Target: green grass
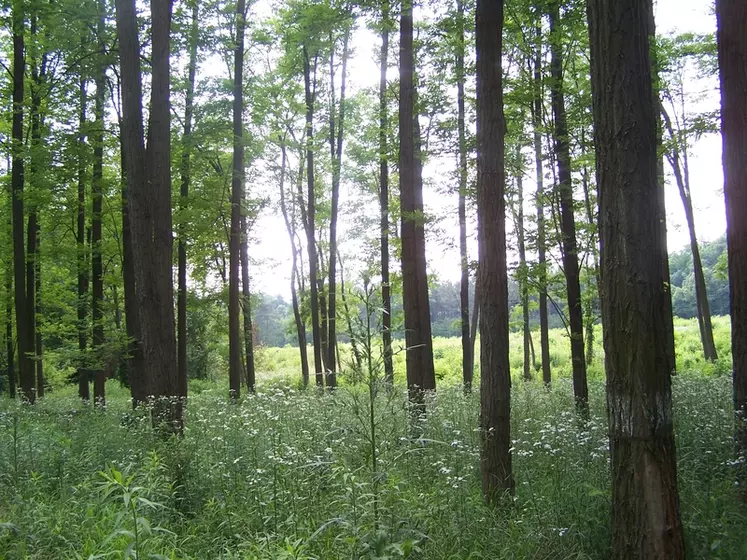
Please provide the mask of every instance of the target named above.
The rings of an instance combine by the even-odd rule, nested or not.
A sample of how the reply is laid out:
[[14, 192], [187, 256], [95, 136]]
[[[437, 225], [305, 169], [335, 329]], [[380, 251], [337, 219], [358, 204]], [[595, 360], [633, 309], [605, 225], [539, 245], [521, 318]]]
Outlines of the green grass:
[[[71, 387], [58, 389], [36, 407], [22, 407], [5, 399], [0, 402], [0, 559], [120, 558], [124, 557], [226, 559], [275, 558], [317, 559], [370, 558], [486, 559], [509, 558], [608, 558], [610, 551], [610, 496], [603, 378], [595, 373], [590, 383], [591, 419], [582, 426], [575, 415], [561, 337], [556, 333], [553, 349], [560, 376], [549, 392], [537, 382], [522, 383], [513, 351], [514, 380], [512, 418], [516, 498], [511, 506], [493, 512], [482, 505], [478, 472], [477, 395], [464, 396], [458, 383], [458, 341], [437, 340], [438, 363], [444, 379], [429, 403], [420, 438], [413, 439], [403, 390], [379, 394], [375, 402], [377, 472], [372, 471], [368, 390], [345, 386], [334, 395], [297, 391], [282, 380], [293, 368], [291, 355], [279, 350], [280, 376], [263, 375], [258, 394], [228, 406], [226, 382], [193, 384], [184, 439], [164, 441], [152, 435], [147, 419], [129, 412], [126, 392], [111, 381], [108, 385], [109, 405], [106, 412], [82, 408]], [[747, 558], [747, 511], [737, 499], [733, 480], [729, 377], [714, 365], [705, 375], [696, 371], [699, 362], [693, 354], [691, 369], [684, 368], [673, 384], [682, 515], [689, 558]], [[692, 325], [682, 324], [680, 345], [689, 341]], [[720, 340], [727, 324], [717, 321]]]

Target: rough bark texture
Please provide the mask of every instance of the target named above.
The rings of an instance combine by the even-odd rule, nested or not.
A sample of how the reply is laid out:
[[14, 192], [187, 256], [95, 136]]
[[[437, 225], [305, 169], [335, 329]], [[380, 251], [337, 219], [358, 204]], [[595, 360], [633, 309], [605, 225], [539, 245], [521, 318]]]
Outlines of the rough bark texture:
[[542, 46], [541, 41], [542, 33], [541, 26], [538, 25], [535, 32], [537, 42], [533, 66], [534, 74], [534, 97], [532, 105], [533, 135], [535, 158], [537, 191], [536, 195], [537, 231], [538, 273], [539, 292], [538, 296], [540, 327], [541, 360], [544, 384], [549, 385], [551, 381], [549, 346], [549, 330], [547, 301], [546, 238], [544, 204], [545, 206], [542, 135], [542, 112], [543, 108], [542, 81]]
[[138, 34], [134, 0], [116, 0], [122, 88], [122, 135], [130, 198], [132, 242], [137, 300], [142, 348], [145, 395], [154, 397], [154, 422], [166, 422], [168, 431], [182, 431], [182, 404], [179, 398], [174, 314], [173, 309], [172, 251], [170, 109], [170, 82], [169, 41], [172, 4], [170, 0], [151, 0], [152, 40], [152, 76], [147, 145], [145, 150], [142, 116], [142, 83]]
[[[734, 397], [734, 405], [737, 416], [736, 442], [738, 456], [747, 457], [747, 105], [745, 101], [747, 93], [747, 6], [742, 0], [716, 0], [716, 11], [718, 22], [718, 53], [720, 66], [723, 151], [723, 159], [727, 221], [727, 235], [731, 314]], [[741, 475], [743, 483], [747, 478], [747, 468], [743, 463]]]
[[23, 116], [25, 59], [23, 2], [17, 0], [13, 5], [13, 61], [12, 65], [13, 77], [12, 162], [11, 170], [12, 208], [12, 223], [14, 278], [14, 300], [16, 316], [16, 331], [18, 350], [18, 367], [22, 398], [29, 403], [35, 403], [35, 376], [33, 360], [28, 356], [31, 349], [30, 336], [34, 336], [29, 324], [26, 293], [26, 255], [24, 240], [24, 203], [23, 199], [24, 181], [24, 164], [23, 149], [24, 133]]
[[483, 496], [490, 505], [499, 502], [504, 493], [513, 491], [514, 485], [510, 447], [510, 386], [508, 308], [508, 284], [506, 260], [504, 141], [506, 124], [504, 119], [501, 63], [502, 57], [503, 0], [477, 0], [476, 15], [477, 99], [477, 207], [478, 217], [481, 377], [480, 413], [481, 445], [480, 455]]
[[233, 163], [231, 189], [231, 203], [229, 259], [229, 392], [232, 399], [240, 398], [242, 372], [242, 362], [240, 280], [241, 211], [243, 199], [244, 167], [243, 122], [243, 76], [244, 54], [245, 0], [237, 0], [235, 18], [236, 31], [234, 51], [233, 108]]
[[652, 7], [651, 0], [588, 0], [591, 53], [591, 71], [600, 216], [602, 303], [612, 477], [612, 532], [613, 558], [684, 558], [684, 546], [677, 490], [676, 456], [673, 430], [670, 371], [674, 368], [667, 347], [667, 293], [661, 247], [664, 240], [659, 222], [656, 139], [657, 115], [652, 84], [648, 30]]
[[[189, 43], [189, 56], [185, 103], [184, 126], [182, 142], [180, 198], [179, 202], [182, 209], [187, 208], [191, 178], [192, 124], [194, 109], [194, 92], [197, 61], [199, 21], [199, 2], [194, 2], [192, 7]], [[180, 397], [187, 397], [188, 368], [187, 363], [187, 277], [186, 269], [187, 263], [186, 247], [187, 243], [184, 217], [179, 223], [178, 258], [177, 339], [178, 346], [177, 355]]]
[[89, 282], [88, 259], [86, 244], [86, 188], [85, 184], [87, 163], [85, 138], [86, 116], [86, 101], [85, 80], [81, 79], [79, 93], [79, 120], [77, 188], [77, 216], [76, 231], [77, 253], [77, 293], [78, 297], [77, 306], [77, 316], [78, 346], [80, 354], [80, 363], [77, 369], [78, 385], [78, 393], [83, 402], [88, 402], [90, 398], [90, 386], [84, 356], [88, 341], [88, 286]]
[[460, 282], [460, 310], [463, 371], [463, 386], [465, 392], [470, 392], [472, 388], [473, 374], [474, 368], [473, 364], [472, 343], [470, 337], [469, 300], [469, 266], [467, 246], [466, 201], [468, 179], [465, 106], [465, 60], [464, 5], [462, 0], [457, 0], [457, 45], [455, 62], [457, 83], [459, 170], [459, 196], [458, 205], [459, 239], [461, 275]]
[[389, 240], [389, 163], [388, 134], [387, 77], [389, 42], [389, 36], [391, 23], [389, 0], [383, 0], [381, 4], [382, 18], [379, 94], [379, 142], [380, 172], [379, 183], [381, 272], [382, 284], [382, 338], [385, 380], [388, 385], [393, 385], [394, 379], [391, 334], [391, 298]]
[[400, 109], [399, 114], [400, 150], [399, 154], [402, 264], [403, 299], [405, 318], [405, 326], [407, 383], [411, 401], [420, 404], [423, 400], [422, 392], [435, 389], [435, 380], [425, 255], [425, 244], [422, 187], [422, 169], [418, 143], [419, 131], [416, 123], [414, 73], [412, 0], [403, 0], [400, 33]]
[[304, 45], [303, 55], [306, 114], [306, 123], [307, 207], [304, 226], [305, 228], [309, 265], [310, 303], [312, 330], [312, 337], [316, 385], [321, 388], [324, 384], [324, 366], [322, 360], [322, 338], [320, 321], [318, 279], [317, 277], [318, 263], [315, 226], [316, 205], [314, 173], [314, 148], [313, 143], [316, 88], [316, 56], [314, 61], [313, 78], [311, 61], [307, 49]]
[[550, 26], [552, 36], [551, 43], [551, 100], [555, 123], [554, 142], [558, 172], [558, 189], [560, 201], [561, 226], [563, 253], [563, 266], [566, 279], [572, 362], [574, 395], [577, 407], [581, 412], [588, 412], [588, 389], [584, 348], [583, 315], [577, 247], [571, 168], [571, 162], [563, 85], [563, 70], [562, 47], [560, 35], [561, 22], [559, 12], [559, 2], [555, 0], [549, 4]]

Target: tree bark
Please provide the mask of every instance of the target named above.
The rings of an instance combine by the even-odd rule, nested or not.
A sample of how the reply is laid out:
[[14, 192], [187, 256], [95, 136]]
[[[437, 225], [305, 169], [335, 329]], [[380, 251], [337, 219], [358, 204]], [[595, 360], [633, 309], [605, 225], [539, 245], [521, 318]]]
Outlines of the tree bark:
[[488, 504], [497, 504], [505, 493], [513, 493], [514, 484], [510, 446], [510, 384], [508, 310], [508, 284], [506, 254], [504, 142], [506, 124], [503, 111], [502, 54], [503, 0], [477, 0], [476, 10], [477, 104], [477, 198], [478, 225], [481, 371], [480, 416], [481, 444], [480, 459], [483, 496]]
[[[519, 258], [519, 280], [520, 298], [522, 309], [523, 355], [523, 377], [525, 381], [530, 381], [532, 378], [531, 370], [530, 353], [532, 343], [529, 319], [529, 300], [528, 273], [526, 255], [523, 203], [523, 164], [516, 178], [518, 201], [516, 219], [516, 225], [518, 242]], [[517, 146], [517, 156], [521, 159], [521, 146]]]
[[392, 24], [390, 13], [390, 0], [381, 0], [381, 22], [382, 26], [381, 37], [382, 42], [380, 58], [379, 103], [379, 165], [380, 169], [379, 184], [380, 232], [382, 297], [382, 338], [385, 382], [388, 386], [392, 386], [394, 382], [393, 359], [391, 336], [391, 291], [389, 241], [390, 226], [389, 219], [389, 165], [388, 130], [389, 125], [387, 95], [387, 77], [390, 28]]
[[240, 223], [241, 235], [240, 252], [242, 284], [242, 294], [241, 305], [243, 321], [244, 347], [244, 357], [246, 372], [246, 376], [247, 390], [251, 393], [255, 393], [256, 379], [256, 375], [254, 359], [254, 331], [251, 314], [251, 295], [249, 275], [248, 239], [247, 241], [248, 232], [246, 214], [246, 197], [244, 197], [244, 201]]
[[538, 296], [540, 327], [541, 360], [544, 385], [549, 386], [551, 382], [551, 376], [549, 346], [549, 328], [547, 298], [547, 274], [545, 217], [544, 208], [545, 204], [542, 137], [543, 109], [542, 80], [542, 33], [541, 26], [538, 22], [535, 33], [537, 42], [533, 67], [534, 72], [533, 89], [534, 98], [531, 106], [533, 125], [533, 138], [535, 157], [537, 190], [536, 191], [537, 234], [538, 270]]
[[[727, 220], [727, 237], [731, 311], [734, 406], [736, 417], [736, 434], [737, 456], [744, 457], [747, 452], [747, 172], [744, 154], [747, 149], [747, 108], [743, 94], [747, 89], [747, 37], [744, 32], [747, 27], [747, 6], [739, 0], [716, 0], [718, 54], [720, 67], [723, 158]], [[741, 474], [742, 482], [747, 481], [747, 468], [743, 464]]]
[[89, 261], [86, 246], [86, 188], [85, 184], [86, 174], [86, 102], [85, 79], [81, 78], [79, 90], [79, 119], [77, 189], [77, 216], [76, 231], [77, 253], [77, 293], [78, 297], [77, 306], [77, 314], [78, 348], [80, 353], [79, 364], [77, 369], [78, 385], [78, 395], [85, 404], [90, 400], [90, 389], [85, 356], [88, 335], [88, 292], [89, 276], [88, 267]]
[[237, 0], [235, 16], [236, 32], [234, 50], [233, 109], [233, 166], [231, 188], [231, 207], [229, 257], [229, 388], [231, 400], [240, 398], [242, 372], [242, 360], [240, 292], [239, 282], [241, 230], [241, 210], [243, 199], [244, 165], [243, 122], [243, 72], [244, 58], [245, 0]]
[[465, 61], [464, 4], [462, 0], [457, 0], [457, 34], [456, 63], [457, 93], [459, 164], [459, 194], [458, 207], [460, 262], [461, 269], [460, 288], [460, 311], [463, 377], [463, 386], [466, 393], [471, 392], [474, 368], [473, 364], [472, 343], [470, 337], [469, 298], [469, 265], [467, 245], [466, 202], [468, 176], [467, 157], [465, 105]]
[[673, 430], [671, 386], [672, 357], [667, 349], [667, 301], [668, 297], [661, 245], [665, 240], [660, 223], [659, 190], [657, 179], [657, 113], [652, 81], [649, 34], [652, 0], [588, 0], [596, 163], [600, 208], [602, 304], [612, 476], [612, 536], [613, 558], [685, 558], [677, 488], [676, 456]]
[[[192, 125], [194, 110], [194, 95], [197, 60], [199, 24], [199, 2], [194, 2], [191, 15], [191, 24], [189, 38], [189, 59], [182, 144], [180, 198], [179, 202], [182, 210], [188, 206], [189, 189], [191, 181]], [[187, 237], [184, 217], [182, 216], [178, 229], [178, 265], [177, 334], [178, 347], [177, 352], [178, 374], [181, 397], [186, 398], [187, 394], [188, 375], [187, 354], [187, 257], [186, 253]]]
[[400, 103], [399, 120], [400, 142], [399, 164], [400, 174], [401, 239], [403, 298], [405, 319], [406, 359], [407, 381], [410, 400], [421, 408], [423, 404], [423, 391], [435, 389], [435, 372], [434, 368], [425, 256], [424, 224], [422, 190], [422, 169], [418, 141], [419, 135], [415, 103], [413, 33], [412, 0], [404, 0], [402, 5], [400, 34]]
[[572, 361], [574, 394], [577, 408], [582, 413], [588, 413], [588, 390], [584, 348], [583, 315], [577, 247], [571, 168], [571, 162], [563, 84], [563, 70], [562, 47], [560, 35], [561, 22], [559, 12], [559, 0], [553, 0], [549, 5], [551, 40], [551, 100], [555, 122], [554, 140], [558, 172], [558, 189], [560, 201], [561, 225], [563, 253], [563, 265], [566, 278]]

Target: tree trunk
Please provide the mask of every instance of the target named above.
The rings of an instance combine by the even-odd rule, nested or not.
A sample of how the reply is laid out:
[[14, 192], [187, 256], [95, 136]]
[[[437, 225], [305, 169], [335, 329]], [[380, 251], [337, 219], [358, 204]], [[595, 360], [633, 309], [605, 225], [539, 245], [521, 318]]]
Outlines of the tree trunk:
[[[593, 271], [594, 291], [589, 294], [585, 301], [586, 349], [586, 365], [592, 365], [595, 356], [594, 351], [595, 335], [594, 331], [595, 319], [595, 310], [599, 303], [599, 289], [600, 285], [599, 270], [599, 258], [598, 253], [599, 249], [598, 236], [592, 233], [591, 246], [591, 250], [593, 261]], [[585, 162], [582, 171], [582, 181], [587, 222], [591, 225], [597, 223], [598, 217], [598, 208], [593, 208], [590, 193], [589, 176], [589, 172]], [[583, 129], [581, 135], [582, 149], [586, 155], [586, 143]], [[591, 291], [590, 281], [587, 289]]]
[[590, 0], [588, 4], [597, 179], [599, 184], [601, 255], [602, 305], [612, 476], [612, 536], [613, 558], [685, 558], [677, 488], [676, 457], [673, 430], [671, 384], [672, 358], [667, 349], [667, 297], [661, 245], [664, 241], [658, 204], [657, 161], [657, 118], [650, 60], [649, 21], [653, 7], [651, 0]]
[[465, 63], [464, 4], [462, 0], [457, 0], [457, 33], [456, 66], [458, 118], [459, 170], [459, 199], [458, 204], [459, 238], [461, 274], [460, 285], [460, 310], [463, 375], [463, 385], [465, 393], [471, 393], [474, 367], [473, 365], [472, 344], [470, 337], [469, 300], [469, 266], [467, 245], [466, 201], [468, 176], [465, 113]]
[[77, 316], [78, 348], [80, 353], [79, 364], [77, 371], [79, 396], [85, 404], [90, 400], [90, 389], [85, 354], [87, 346], [88, 322], [87, 318], [89, 273], [88, 268], [89, 261], [86, 246], [86, 188], [85, 184], [86, 166], [86, 146], [85, 142], [86, 130], [86, 102], [85, 79], [81, 78], [79, 90], [79, 120], [77, 188], [77, 216], [76, 231], [77, 253], [77, 293], [78, 297], [77, 306]]
[[[528, 272], [526, 258], [523, 201], [523, 165], [516, 177], [516, 181], [518, 198], [518, 207], [516, 217], [516, 224], [519, 254], [519, 279], [520, 298], [522, 310], [523, 354], [523, 377], [526, 382], [532, 379], [530, 358], [531, 336], [529, 318], [529, 303]], [[521, 159], [521, 146], [517, 146], [517, 156]]]
[[35, 340], [36, 360], [35, 364], [37, 397], [44, 398], [45, 386], [43, 354], [43, 343], [41, 329], [39, 319], [42, 313], [41, 298], [41, 269], [40, 248], [41, 234], [39, 222], [37, 220], [36, 229], [36, 238], [35, 283], [34, 293], [35, 291]]
[[574, 394], [578, 410], [583, 413], [588, 413], [588, 390], [584, 346], [583, 317], [578, 259], [571, 170], [571, 162], [563, 85], [563, 67], [559, 0], [553, 0], [549, 5], [551, 40], [551, 98], [555, 124], [555, 148], [558, 172], [558, 187], [560, 202], [561, 224], [563, 252], [563, 265], [566, 278], [572, 361]]
[[314, 168], [313, 123], [315, 108], [314, 108], [316, 93], [316, 68], [317, 58], [314, 59], [313, 78], [311, 63], [307, 49], [304, 44], [303, 55], [306, 114], [306, 152], [307, 174], [307, 205], [305, 227], [309, 265], [310, 303], [315, 375], [316, 385], [321, 389], [324, 384], [324, 367], [322, 361], [322, 337], [320, 327], [319, 294], [317, 272], [318, 260], [316, 246], [315, 218], [316, 210], [316, 202], [314, 182]]
[[[737, 456], [744, 457], [747, 452], [747, 170], [744, 155], [747, 148], [747, 107], [744, 101], [744, 93], [747, 89], [747, 37], [744, 32], [747, 27], [747, 6], [739, 0], [716, 0], [716, 10], [718, 25], [717, 39], [720, 68], [723, 159], [727, 216], [727, 235], [732, 333], [734, 404], [736, 415], [736, 432]], [[742, 481], [747, 480], [747, 469], [743, 467], [741, 474]]]
[[506, 124], [503, 112], [502, 55], [503, 0], [477, 0], [476, 10], [477, 142], [477, 208], [478, 216], [481, 377], [480, 412], [481, 446], [480, 458], [483, 496], [488, 504], [497, 504], [505, 493], [513, 493], [514, 483], [512, 472], [510, 428], [510, 384], [508, 310], [508, 285], [506, 256], [504, 142]]
[[6, 291], [6, 307], [5, 311], [6, 321], [6, 350], [9, 397], [14, 400], [16, 394], [16, 382], [14, 356], [13, 329], [13, 305], [12, 301], [13, 279], [13, 272], [12, 267], [9, 263], [6, 267], [5, 285]]
[[256, 377], [254, 358], [254, 343], [253, 339], [254, 331], [251, 315], [251, 297], [248, 262], [248, 232], [246, 216], [246, 197], [244, 197], [244, 203], [240, 223], [241, 235], [240, 252], [242, 284], [242, 294], [241, 305], [243, 321], [244, 347], [244, 358], [246, 370], [246, 376], [247, 390], [251, 393], [255, 393]]
[[470, 357], [473, 367], [475, 363], [475, 348], [479, 322], [479, 283], [478, 285], [479, 277], [479, 267], [475, 277], [475, 284], [473, 297], [472, 318], [470, 329]]
[[241, 210], [243, 199], [244, 165], [243, 124], [243, 83], [245, 10], [245, 0], [237, 0], [235, 18], [236, 31], [234, 53], [233, 110], [233, 166], [231, 188], [231, 206], [229, 258], [229, 390], [231, 399], [237, 400], [240, 396], [242, 373], [242, 355], [240, 310], [240, 289], [239, 282], [241, 230]]
[[[189, 54], [187, 86], [185, 104], [183, 139], [183, 148], [181, 160], [180, 208], [185, 209], [188, 205], [189, 190], [191, 179], [192, 127], [194, 108], [194, 94], [197, 60], [199, 24], [199, 2], [194, 2], [192, 9], [189, 42]], [[178, 374], [180, 390], [179, 395], [185, 399], [187, 395], [188, 374], [187, 357], [187, 277], [186, 235], [185, 218], [182, 217], [178, 227], [178, 266], [177, 335], [178, 347], [177, 354]]]
[[[95, 78], [96, 89], [95, 100], [95, 122], [91, 137], [93, 149], [92, 186], [91, 190], [92, 200], [91, 226], [92, 232], [91, 246], [92, 252], [92, 302], [91, 306], [93, 325], [92, 350], [94, 351], [96, 362], [94, 384], [94, 403], [99, 406], [105, 406], [105, 384], [106, 378], [103, 351], [105, 340], [104, 323], [104, 290], [102, 256], [102, 213], [103, 191], [103, 166], [105, 118], [104, 107], [106, 92], [106, 83], [105, 68], [100, 61]], [[105, 14], [100, 0], [100, 10], [98, 27], [99, 41], [103, 41], [105, 20]]]
[[718, 358], [714, 341], [712, 324], [704, 273], [694, 223], [694, 214], [690, 192], [689, 177], [686, 166], [683, 174], [683, 163], [679, 146], [680, 140], [675, 135], [670, 116], [662, 104], [659, 105], [664, 124], [671, 141], [671, 150], [666, 152], [666, 156], [672, 169], [684, 209], [689, 235], [693, 264], [696, 302], [699, 327], [704, 356], [706, 360], [713, 362]]
[[534, 97], [532, 105], [533, 132], [536, 172], [537, 249], [538, 255], [538, 285], [539, 290], [538, 299], [539, 309], [541, 360], [544, 384], [549, 387], [551, 380], [549, 345], [549, 336], [547, 296], [547, 274], [545, 217], [544, 208], [545, 204], [542, 135], [543, 111], [542, 76], [542, 33], [541, 26], [538, 22], [535, 34], [537, 42], [534, 61]]
[[23, 2], [16, 0], [13, 4], [12, 16], [13, 22], [13, 84], [12, 153], [11, 185], [13, 198], [12, 207], [12, 223], [14, 278], [14, 297], [16, 316], [16, 332], [18, 348], [18, 366], [22, 397], [25, 402], [35, 403], [35, 374], [33, 361], [29, 355], [33, 348], [30, 339], [33, 335], [29, 322], [26, 292], [26, 259], [24, 239], [24, 202], [23, 198], [24, 184], [24, 136], [23, 115], [25, 59]]
[[419, 147], [419, 128], [416, 123], [417, 115], [415, 104], [413, 33], [412, 0], [404, 0], [402, 6], [400, 34], [400, 108], [399, 115], [400, 149], [399, 159], [400, 177], [401, 236], [403, 298], [405, 318], [406, 359], [407, 381], [410, 400], [422, 408], [424, 391], [435, 389], [435, 374], [433, 356], [425, 254], [424, 224], [422, 186], [422, 170]]
[[122, 87], [122, 136], [130, 195], [132, 243], [143, 360], [145, 394], [155, 398], [153, 419], [155, 423], [167, 422], [167, 431], [181, 433], [183, 407], [179, 394], [173, 304], [172, 253], [170, 110], [170, 83], [169, 42], [172, 4], [170, 0], [151, 0], [152, 33], [152, 72], [147, 151], [145, 147], [142, 117], [142, 83], [136, 13], [134, 0], [116, 0]]
[[381, 268], [382, 290], [382, 338], [385, 382], [388, 386], [392, 386], [394, 382], [393, 360], [391, 336], [391, 292], [389, 242], [390, 225], [389, 220], [389, 159], [388, 136], [387, 77], [389, 41], [390, 28], [392, 24], [390, 16], [390, 5], [389, 0], [381, 0], [382, 19], [379, 94], [379, 142], [380, 172], [379, 183]]

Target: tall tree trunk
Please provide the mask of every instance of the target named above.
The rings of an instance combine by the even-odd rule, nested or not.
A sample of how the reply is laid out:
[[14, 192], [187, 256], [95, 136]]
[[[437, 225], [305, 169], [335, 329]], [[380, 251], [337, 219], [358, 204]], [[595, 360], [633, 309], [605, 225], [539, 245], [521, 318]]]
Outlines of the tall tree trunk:
[[85, 356], [88, 334], [88, 294], [89, 274], [88, 269], [89, 261], [86, 246], [86, 188], [85, 184], [86, 174], [86, 145], [85, 141], [86, 133], [86, 84], [85, 79], [81, 78], [79, 89], [79, 119], [77, 187], [77, 218], [76, 223], [77, 261], [77, 317], [78, 347], [80, 355], [80, 361], [77, 369], [78, 385], [78, 395], [85, 404], [90, 400], [90, 392], [88, 366]]
[[246, 370], [246, 376], [247, 390], [251, 393], [255, 393], [256, 377], [254, 358], [254, 341], [253, 339], [254, 331], [251, 314], [251, 295], [248, 263], [249, 259], [248, 254], [248, 232], [246, 214], [246, 197], [244, 197], [244, 202], [240, 224], [241, 234], [240, 252], [242, 284], [242, 296], [241, 305], [243, 321], [244, 347], [244, 358]]
[[577, 247], [569, 142], [563, 85], [563, 70], [561, 26], [559, 7], [559, 0], [553, 0], [549, 5], [551, 40], [551, 99], [555, 122], [555, 148], [558, 172], [558, 186], [560, 205], [563, 254], [563, 264], [566, 278], [572, 361], [574, 394], [577, 407], [582, 413], [588, 413], [588, 390], [584, 348], [583, 315]]
[[[744, 32], [747, 27], [747, 6], [739, 0], [716, 0], [716, 10], [718, 25], [717, 39], [720, 68], [723, 157], [727, 219], [727, 236], [732, 334], [733, 377], [734, 389], [734, 406], [736, 414], [736, 432], [737, 456], [744, 457], [747, 452], [747, 162], [744, 157], [747, 146], [747, 108], [743, 95], [747, 88], [747, 37]], [[743, 481], [747, 480], [747, 469], [743, 468], [741, 475]]]
[[462, 0], [457, 0], [457, 33], [456, 66], [458, 118], [459, 170], [459, 196], [458, 207], [460, 262], [461, 267], [460, 290], [460, 310], [463, 376], [464, 392], [471, 393], [474, 367], [473, 363], [472, 344], [470, 338], [469, 300], [469, 265], [467, 245], [466, 202], [468, 174], [467, 159], [465, 104], [465, 63], [464, 4]]
[[[104, 289], [102, 255], [102, 225], [104, 132], [105, 126], [104, 106], [106, 93], [106, 80], [104, 63], [100, 60], [95, 77], [96, 92], [95, 97], [95, 122], [91, 137], [93, 148], [92, 177], [91, 189], [92, 201], [91, 226], [92, 234], [91, 244], [92, 254], [92, 301], [91, 305], [93, 325], [92, 349], [97, 363], [94, 381], [94, 404], [101, 406], [105, 406], [105, 396], [106, 366], [104, 356], [105, 335], [104, 328]], [[99, 12], [98, 32], [100, 44], [103, 48], [105, 8], [102, 4], [103, 0], [99, 0]]]
[[657, 113], [652, 81], [649, 34], [652, 0], [590, 0], [588, 6], [597, 179], [599, 184], [601, 256], [602, 304], [612, 477], [612, 532], [613, 558], [685, 558], [677, 488], [676, 458], [673, 428], [671, 385], [672, 358], [667, 349], [667, 298], [661, 245], [664, 241], [658, 204], [657, 159]]
[[[197, 60], [199, 24], [199, 2], [194, 2], [192, 8], [189, 41], [189, 54], [187, 86], [185, 102], [184, 127], [182, 140], [183, 144], [181, 163], [180, 208], [185, 209], [188, 205], [189, 190], [191, 179], [192, 126], [194, 110], [194, 95]], [[179, 395], [185, 399], [187, 395], [188, 367], [187, 362], [187, 285], [186, 224], [183, 216], [178, 227], [178, 262], [177, 339], [178, 347], [177, 352], [178, 374], [180, 390]]]
[[24, 138], [23, 118], [25, 59], [23, 2], [15, 0], [12, 8], [13, 30], [13, 85], [12, 152], [11, 185], [13, 198], [12, 205], [12, 223], [14, 278], [14, 297], [16, 316], [16, 332], [18, 347], [18, 366], [22, 397], [24, 401], [34, 404], [36, 395], [35, 388], [34, 365], [29, 353], [34, 348], [29, 339], [33, 336], [28, 315], [26, 291], [26, 261], [24, 231]]
[[14, 399], [16, 395], [16, 381], [14, 355], [13, 328], [13, 297], [12, 293], [13, 287], [13, 274], [12, 265], [8, 264], [5, 271], [6, 305], [5, 313], [6, 323], [6, 346], [7, 372], [9, 392], [9, 398]]
[[531, 106], [533, 125], [533, 139], [535, 156], [536, 176], [537, 247], [538, 257], [538, 283], [539, 292], [538, 296], [540, 329], [541, 360], [544, 385], [549, 386], [551, 382], [551, 376], [549, 346], [549, 326], [547, 296], [547, 272], [545, 215], [544, 208], [545, 204], [542, 137], [543, 113], [542, 70], [542, 25], [538, 23], [535, 32], [535, 37], [537, 42], [533, 66], [533, 94], [534, 98]]
[[35, 270], [35, 315], [36, 319], [35, 324], [35, 340], [36, 360], [35, 364], [37, 397], [44, 398], [45, 386], [43, 351], [43, 343], [41, 330], [41, 326], [39, 320], [42, 314], [41, 297], [41, 269], [40, 248], [41, 234], [39, 222], [37, 220], [36, 229], [37, 232]]
[[[599, 288], [600, 286], [598, 234], [591, 233], [592, 237], [590, 245], [590, 249], [593, 261], [593, 273], [594, 289], [586, 299], [585, 304], [586, 346], [586, 361], [587, 365], [591, 365], [595, 359], [594, 351], [595, 335], [594, 331], [595, 319], [595, 310], [599, 303]], [[592, 202], [589, 181], [589, 172], [585, 162], [582, 171], [582, 183], [587, 221], [590, 225], [597, 223], [598, 215], [598, 209], [592, 206]], [[582, 129], [581, 136], [582, 149], [586, 154], [586, 144], [584, 131]], [[587, 289], [591, 290], [591, 280]]]
[[229, 258], [229, 387], [231, 399], [238, 399], [240, 395], [242, 372], [242, 355], [240, 310], [240, 290], [239, 281], [241, 230], [241, 210], [243, 199], [244, 165], [243, 124], [243, 83], [245, 10], [245, 0], [237, 0], [235, 16], [236, 33], [234, 51], [233, 110], [233, 166], [231, 188], [231, 208]]
[[308, 51], [304, 44], [303, 51], [303, 61], [306, 111], [306, 144], [307, 184], [307, 205], [305, 227], [309, 265], [310, 302], [314, 363], [316, 385], [321, 388], [324, 384], [324, 367], [322, 361], [322, 336], [320, 326], [319, 296], [317, 272], [318, 263], [315, 226], [316, 204], [314, 173], [314, 148], [313, 141], [314, 127], [313, 123], [315, 110], [316, 84], [316, 71], [317, 57], [314, 58], [313, 78], [312, 74], [312, 67]]
[[[713, 330], [704, 273], [695, 229], [693, 209], [686, 163], [683, 159], [684, 154], [680, 153], [680, 140], [675, 134], [670, 116], [662, 104], [659, 105], [664, 124], [671, 141], [671, 149], [667, 151], [665, 155], [672, 169], [684, 209], [690, 239], [695, 285], [695, 292], [698, 320], [704, 358], [709, 361], [716, 361], [717, 355], [713, 335]], [[688, 147], [684, 146], [685, 152]]]
[[473, 366], [475, 363], [475, 348], [479, 322], [479, 283], [478, 285], [479, 277], [479, 268], [475, 275], [475, 284], [473, 297], [472, 318], [470, 329], [470, 356]]
[[[529, 382], [532, 378], [530, 356], [530, 352], [532, 344], [529, 317], [529, 297], [528, 274], [526, 255], [523, 202], [523, 164], [516, 178], [518, 200], [516, 218], [516, 224], [519, 254], [519, 282], [520, 298], [522, 309], [523, 357], [523, 379]], [[517, 156], [520, 162], [521, 154], [521, 146], [517, 146]]]
[[502, 54], [503, 0], [477, 0], [476, 10], [477, 142], [477, 207], [478, 217], [481, 374], [480, 413], [481, 447], [480, 458], [483, 496], [489, 504], [497, 504], [505, 493], [513, 493], [514, 486], [510, 446], [510, 384], [508, 310], [508, 284], [506, 255], [504, 141], [506, 124], [503, 111]]
[[332, 105], [330, 109], [330, 147], [332, 159], [332, 179], [331, 204], [328, 291], [328, 308], [327, 319], [328, 329], [326, 355], [327, 353], [327, 368], [326, 383], [328, 388], [333, 388], [337, 386], [336, 375], [335, 352], [337, 339], [336, 332], [336, 283], [337, 253], [337, 222], [338, 214], [344, 127], [348, 60], [349, 52], [350, 27], [346, 27], [343, 43], [340, 93], [339, 106], [339, 115], [335, 124], [334, 57], [330, 56], [330, 72]]
[[421, 408], [423, 404], [423, 391], [435, 389], [435, 378], [426, 270], [422, 184], [422, 165], [420, 160], [419, 131], [415, 99], [412, 0], [404, 0], [402, 6], [400, 34], [400, 108], [399, 115], [400, 149], [399, 160], [400, 178], [401, 238], [403, 296], [405, 319], [406, 359], [407, 383], [411, 402], [415, 403]]
[[152, 35], [152, 72], [147, 151], [145, 147], [142, 117], [142, 83], [136, 13], [134, 0], [116, 0], [122, 86], [122, 134], [130, 197], [132, 241], [146, 394], [155, 398], [153, 419], [155, 423], [167, 422], [167, 431], [181, 433], [183, 414], [182, 400], [178, 398], [178, 380], [173, 302], [172, 253], [170, 106], [170, 83], [169, 42], [172, 4], [170, 0], [151, 0]]
[[382, 338], [385, 382], [388, 386], [392, 386], [394, 382], [393, 359], [391, 336], [391, 291], [389, 243], [390, 224], [389, 219], [389, 166], [388, 130], [389, 124], [387, 94], [387, 77], [390, 28], [392, 24], [390, 13], [390, 0], [381, 0], [381, 22], [382, 26], [381, 37], [382, 42], [380, 56], [379, 102], [379, 165], [380, 169], [379, 184], [381, 272], [382, 286]]

